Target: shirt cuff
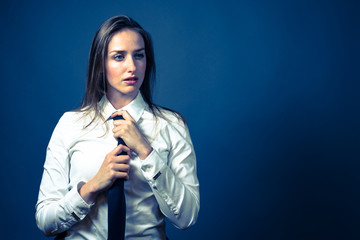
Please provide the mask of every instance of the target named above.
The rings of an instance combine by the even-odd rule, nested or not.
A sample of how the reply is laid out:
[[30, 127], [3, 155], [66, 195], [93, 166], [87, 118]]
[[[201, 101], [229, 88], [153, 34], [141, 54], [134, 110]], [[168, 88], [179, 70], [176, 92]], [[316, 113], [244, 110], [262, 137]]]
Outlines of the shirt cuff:
[[145, 178], [151, 183], [152, 183], [162, 174], [162, 170], [166, 167], [166, 163], [162, 160], [157, 152], [156, 152], [154, 148], [153, 150], [146, 159], [142, 160], [142, 164], [141, 169]]
[[94, 203], [90, 205], [86, 203], [80, 195], [79, 193], [79, 189], [86, 183], [84, 182], [79, 182], [76, 187], [72, 188], [68, 193], [65, 200], [65, 208], [67, 208], [67, 211], [71, 214], [73, 218], [72, 218], [71, 222], [74, 223], [78, 222], [85, 218], [88, 213], [89, 213], [91, 208], [94, 204]]
[[144, 176], [148, 181], [150, 186], [156, 191], [153, 192], [162, 199], [166, 205], [168, 209], [170, 209], [175, 216], [178, 216], [179, 211], [174, 202], [172, 198], [166, 190], [169, 183], [168, 179], [166, 179], [167, 174], [167, 164], [154, 149], [151, 154], [143, 161], [141, 168]]

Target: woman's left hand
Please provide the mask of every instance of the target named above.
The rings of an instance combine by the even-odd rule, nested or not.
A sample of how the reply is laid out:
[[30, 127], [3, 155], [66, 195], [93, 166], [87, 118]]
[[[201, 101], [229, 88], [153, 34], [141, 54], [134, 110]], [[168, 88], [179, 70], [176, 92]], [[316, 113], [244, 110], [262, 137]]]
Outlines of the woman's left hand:
[[124, 120], [113, 120], [114, 127], [112, 131], [115, 138], [122, 138], [128, 147], [136, 153], [137, 153], [140, 159], [143, 160], [151, 153], [153, 149], [141, 132], [138, 127], [134, 119], [130, 116], [128, 112], [124, 110], [125, 111], [119, 111], [112, 114], [111, 117], [113, 118], [117, 116], [123, 116]]

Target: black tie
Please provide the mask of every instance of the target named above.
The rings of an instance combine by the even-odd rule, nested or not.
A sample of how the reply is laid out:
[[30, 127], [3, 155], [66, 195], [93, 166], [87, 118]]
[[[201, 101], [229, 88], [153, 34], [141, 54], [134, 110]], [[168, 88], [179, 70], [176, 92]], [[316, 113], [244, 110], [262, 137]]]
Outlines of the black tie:
[[[124, 190], [124, 180], [119, 179], [114, 182], [112, 186], [108, 191], [108, 240], [125, 240], [125, 233], [126, 211], [126, 206]], [[126, 146], [123, 140], [120, 137], [118, 140], [118, 145], [121, 144]], [[124, 119], [122, 116], [117, 116], [112, 119], [117, 120]], [[126, 152], [121, 152], [120, 155], [126, 155]]]

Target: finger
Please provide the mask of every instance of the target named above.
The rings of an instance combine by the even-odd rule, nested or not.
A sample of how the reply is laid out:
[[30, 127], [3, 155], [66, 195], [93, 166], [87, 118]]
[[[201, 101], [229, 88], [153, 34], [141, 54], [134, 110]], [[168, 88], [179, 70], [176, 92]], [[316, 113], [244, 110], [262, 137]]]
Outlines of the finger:
[[116, 179], [120, 179], [129, 180], [129, 176], [128, 172], [115, 172], [114, 175]]
[[114, 149], [116, 149], [118, 150], [114, 152], [117, 157], [121, 152], [126, 152], [126, 153], [130, 158], [131, 156], [131, 152], [130, 148], [127, 147], [127, 146], [120, 144]]
[[129, 164], [130, 158], [130, 156], [128, 155], [117, 155], [119, 156], [115, 156], [114, 159], [115, 164]]
[[123, 124], [125, 120], [122, 114], [122, 111], [118, 111], [120, 112], [116, 112], [110, 116], [113, 118], [118, 117], [116, 116], [121, 116], [121, 119], [120, 119], [115, 120], [114, 118], [113, 122], [114, 127], [119, 126]]
[[135, 121], [131, 116], [126, 110], [125, 110], [121, 112], [122, 115], [125, 120], [129, 120], [130, 121], [135, 122]]
[[114, 118], [117, 116], [121, 116], [124, 118], [119, 120], [115, 120], [114, 119], [113, 124], [115, 127], [122, 125], [123, 125], [127, 122], [125, 121], [129, 121], [133, 124], [136, 124], [136, 122], [126, 110], [122, 110], [124, 111], [119, 111], [112, 114], [111, 117]]
[[131, 151], [127, 146], [120, 144], [112, 150], [109, 154], [112, 156], [117, 156], [122, 152], [126, 152], [129, 157], [131, 157]]
[[129, 164], [116, 164], [113, 166], [113, 170], [115, 170], [117, 172], [127, 172], [125, 173], [129, 172], [130, 166]]
[[116, 117], [117, 116], [122, 116], [124, 111], [127, 111], [125, 110], [120, 110], [122, 111], [117, 111], [112, 114], [111, 117], [112, 118]]
[[123, 145], [119, 145], [115, 147], [109, 154], [112, 156], [117, 156], [120, 151], [121, 153]]
[[[119, 133], [121, 131], [123, 134], [124, 132], [124, 131], [123, 127], [119, 126], [114, 126], [114, 128], [112, 130], [113, 133]], [[116, 137], [119, 137], [118, 134]], [[115, 135], [113, 136], [115, 137]]]
[[116, 179], [125, 179], [123, 180], [127, 179], [126, 180], [130, 179], [128, 177], [128, 172], [126, 171], [117, 171], [113, 170], [111, 176], [112, 182], [115, 182]]

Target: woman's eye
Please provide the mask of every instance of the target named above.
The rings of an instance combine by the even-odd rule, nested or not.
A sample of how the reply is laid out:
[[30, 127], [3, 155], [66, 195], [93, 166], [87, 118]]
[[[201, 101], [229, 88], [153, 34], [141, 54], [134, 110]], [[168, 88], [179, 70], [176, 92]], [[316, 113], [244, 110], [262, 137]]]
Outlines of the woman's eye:
[[113, 56], [114, 60], [119, 61], [123, 60], [124, 58], [124, 56], [122, 55], [117, 55]]
[[143, 53], [139, 53], [135, 55], [135, 58], [138, 60], [140, 60], [144, 58], [144, 54]]

